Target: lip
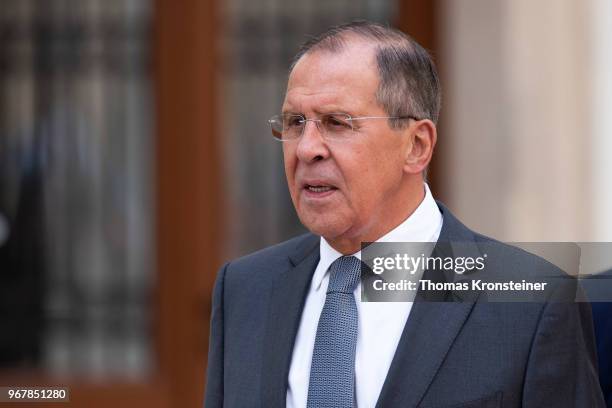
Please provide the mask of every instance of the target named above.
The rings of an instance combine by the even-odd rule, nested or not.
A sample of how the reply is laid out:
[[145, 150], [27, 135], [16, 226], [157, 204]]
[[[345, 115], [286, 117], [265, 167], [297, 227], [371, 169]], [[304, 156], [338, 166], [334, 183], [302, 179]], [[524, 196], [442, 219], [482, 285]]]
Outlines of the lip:
[[317, 192], [311, 191], [304, 187], [303, 192], [304, 190], [304, 194], [307, 198], [318, 199], [322, 199], [327, 197], [335, 193], [338, 190], [335, 188], [327, 191], [321, 192]]
[[[334, 194], [338, 189], [337, 187], [330, 183], [322, 180], [311, 179], [306, 181], [302, 183], [302, 189], [304, 193], [305, 197], [315, 199], [322, 199]], [[314, 186], [331, 187], [330, 190], [320, 192], [312, 191], [307, 188], [310, 186]]]

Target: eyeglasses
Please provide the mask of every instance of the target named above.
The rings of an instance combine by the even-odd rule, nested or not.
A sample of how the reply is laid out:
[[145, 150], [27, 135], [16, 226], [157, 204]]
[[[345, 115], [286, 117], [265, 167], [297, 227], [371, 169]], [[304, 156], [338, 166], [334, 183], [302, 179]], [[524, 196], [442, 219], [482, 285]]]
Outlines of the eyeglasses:
[[287, 114], [276, 115], [267, 121], [271, 125], [272, 134], [276, 140], [283, 142], [298, 139], [303, 133], [307, 122], [314, 122], [322, 136], [329, 140], [340, 140], [349, 138], [355, 130], [354, 121], [370, 119], [407, 119], [420, 120], [413, 116], [399, 116], [395, 117], [381, 116], [373, 116], [353, 117], [344, 113], [332, 113], [320, 115], [319, 119], [308, 119], [302, 115], [285, 113]]

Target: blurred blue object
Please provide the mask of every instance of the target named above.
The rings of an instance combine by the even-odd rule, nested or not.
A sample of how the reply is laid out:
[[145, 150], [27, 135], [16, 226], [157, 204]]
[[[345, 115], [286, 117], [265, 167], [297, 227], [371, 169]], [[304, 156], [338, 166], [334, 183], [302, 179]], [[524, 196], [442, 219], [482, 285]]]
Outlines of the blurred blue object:
[[[592, 309], [598, 356], [600, 384], [608, 407], [612, 408], [612, 302], [591, 302]], [[583, 281], [586, 292], [592, 298], [597, 288], [605, 287], [607, 285], [601, 285], [601, 279], [612, 279], [612, 269], [607, 272], [590, 277], [588, 280]]]

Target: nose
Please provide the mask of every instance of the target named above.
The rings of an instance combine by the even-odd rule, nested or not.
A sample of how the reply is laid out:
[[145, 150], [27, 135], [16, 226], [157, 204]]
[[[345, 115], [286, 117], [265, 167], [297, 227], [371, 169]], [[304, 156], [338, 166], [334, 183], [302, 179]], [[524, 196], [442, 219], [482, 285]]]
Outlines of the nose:
[[300, 161], [308, 163], [324, 159], [329, 157], [329, 150], [327, 145], [320, 130], [319, 123], [312, 121], [307, 121], [304, 126], [303, 133], [297, 142], [296, 155]]

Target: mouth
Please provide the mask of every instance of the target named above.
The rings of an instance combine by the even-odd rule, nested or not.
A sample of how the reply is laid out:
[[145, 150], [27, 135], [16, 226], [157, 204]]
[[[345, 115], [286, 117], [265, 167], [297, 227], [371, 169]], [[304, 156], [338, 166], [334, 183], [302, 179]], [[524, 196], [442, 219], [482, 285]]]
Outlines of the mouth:
[[320, 182], [313, 182], [311, 183], [307, 183], [303, 185], [303, 189], [307, 197], [312, 198], [323, 198], [328, 196], [334, 193], [337, 189], [337, 187], [327, 184]]

